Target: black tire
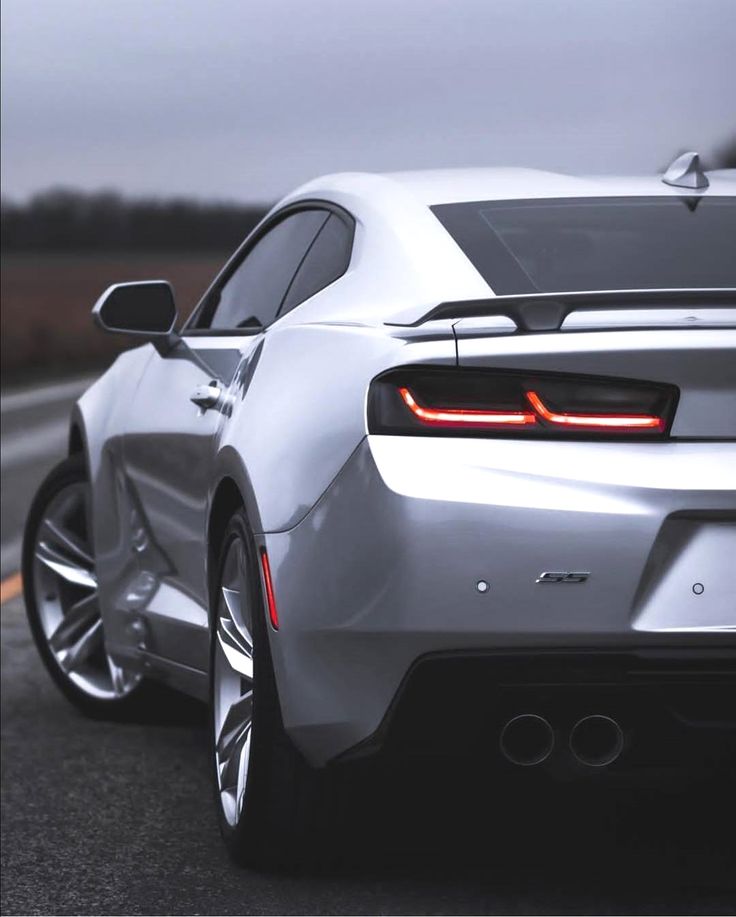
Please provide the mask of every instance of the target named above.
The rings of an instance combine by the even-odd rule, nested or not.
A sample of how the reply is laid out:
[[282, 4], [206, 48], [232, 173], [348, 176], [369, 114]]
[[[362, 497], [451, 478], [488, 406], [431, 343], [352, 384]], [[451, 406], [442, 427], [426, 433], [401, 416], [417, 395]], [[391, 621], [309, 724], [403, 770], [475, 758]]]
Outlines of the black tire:
[[126, 720], [138, 716], [144, 708], [149, 685], [143, 680], [125, 696], [105, 699], [93, 696], [78, 686], [62, 669], [50, 648], [41, 620], [37, 601], [34, 564], [34, 555], [40, 527], [44, 520], [47, 509], [55, 497], [71, 485], [87, 482], [87, 474], [83, 455], [73, 455], [60, 463], [49, 473], [40, 486], [31, 505], [25, 528], [22, 552], [22, 576], [26, 613], [33, 638], [45, 667], [60, 690], [77, 708], [90, 717], [103, 719]]
[[211, 724], [210, 739], [214, 750], [217, 741], [214, 697], [217, 597], [222, 584], [225, 560], [234, 540], [239, 540], [243, 546], [252, 608], [253, 670], [254, 674], [252, 733], [244, 802], [238, 822], [233, 826], [228, 822], [221, 802], [216, 759], [212, 754], [216, 804], [221, 832], [231, 858], [240, 865], [266, 869], [287, 869], [324, 865], [332, 855], [331, 835], [337, 823], [337, 783], [327, 771], [312, 768], [295, 747], [284, 730], [270, 650], [267, 621], [256, 549], [244, 512], [240, 509], [231, 519], [219, 548], [211, 600], [212, 635], [210, 664]]

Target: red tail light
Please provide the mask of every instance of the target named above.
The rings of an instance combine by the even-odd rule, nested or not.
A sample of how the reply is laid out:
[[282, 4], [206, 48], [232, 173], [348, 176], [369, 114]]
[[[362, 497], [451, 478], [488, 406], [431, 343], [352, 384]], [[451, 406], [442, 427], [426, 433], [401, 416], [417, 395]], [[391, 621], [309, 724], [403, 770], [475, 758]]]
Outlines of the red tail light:
[[419, 435], [520, 436], [541, 438], [578, 437], [661, 437], [667, 434], [671, 425], [678, 393], [674, 386], [626, 380], [560, 374], [511, 372], [420, 367], [404, 367], [379, 376], [371, 385], [368, 408], [369, 432], [376, 433]]
[[665, 423], [661, 417], [642, 414], [631, 415], [621, 414], [587, 414], [558, 413], [549, 410], [538, 395], [532, 391], [527, 391], [526, 397], [538, 415], [548, 423], [595, 429], [612, 430], [630, 430], [651, 429], [661, 430]]
[[405, 403], [416, 417], [425, 423], [446, 426], [472, 426], [481, 425], [485, 426], [530, 424], [537, 422], [534, 413], [520, 411], [516, 412], [492, 411], [487, 411], [464, 409], [433, 409], [420, 406], [406, 387], [400, 387], [399, 391]]

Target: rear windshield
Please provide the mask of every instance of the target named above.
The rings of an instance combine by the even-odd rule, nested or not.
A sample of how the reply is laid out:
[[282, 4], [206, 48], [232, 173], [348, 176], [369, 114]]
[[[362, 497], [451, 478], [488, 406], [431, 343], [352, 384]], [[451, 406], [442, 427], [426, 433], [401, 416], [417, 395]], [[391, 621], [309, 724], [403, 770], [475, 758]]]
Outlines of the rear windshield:
[[436, 205], [432, 210], [491, 287], [498, 295], [531, 293], [674, 288], [736, 287], [736, 197], [680, 197], [601, 198], [494, 201]]

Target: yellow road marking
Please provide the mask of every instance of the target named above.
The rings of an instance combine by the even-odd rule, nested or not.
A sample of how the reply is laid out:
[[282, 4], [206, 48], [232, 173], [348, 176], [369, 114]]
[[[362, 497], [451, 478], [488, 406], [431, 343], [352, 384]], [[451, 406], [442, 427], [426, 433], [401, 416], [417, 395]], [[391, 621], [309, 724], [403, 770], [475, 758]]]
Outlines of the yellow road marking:
[[0, 605], [4, 604], [20, 595], [22, 591], [22, 580], [21, 575], [18, 571], [0, 582]]

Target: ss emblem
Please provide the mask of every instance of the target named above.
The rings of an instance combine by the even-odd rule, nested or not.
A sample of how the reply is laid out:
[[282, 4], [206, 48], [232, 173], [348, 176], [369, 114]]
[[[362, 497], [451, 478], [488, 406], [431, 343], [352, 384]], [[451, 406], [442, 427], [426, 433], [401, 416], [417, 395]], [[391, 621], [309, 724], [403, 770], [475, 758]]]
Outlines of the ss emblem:
[[558, 572], [542, 572], [536, 580], [536, 583], [565, 583], [576, 584], [586, 582], [590, 575], [590, 572], [571, 572], [562, 571]]

